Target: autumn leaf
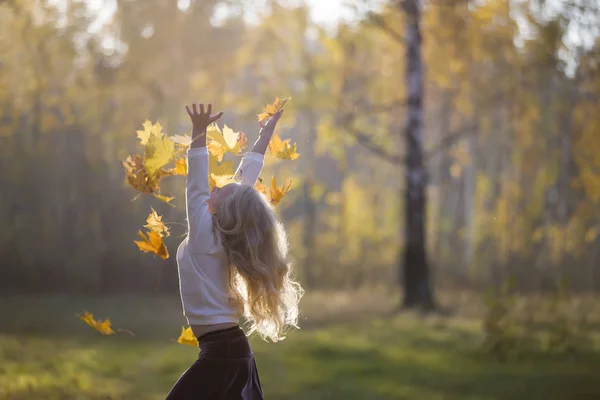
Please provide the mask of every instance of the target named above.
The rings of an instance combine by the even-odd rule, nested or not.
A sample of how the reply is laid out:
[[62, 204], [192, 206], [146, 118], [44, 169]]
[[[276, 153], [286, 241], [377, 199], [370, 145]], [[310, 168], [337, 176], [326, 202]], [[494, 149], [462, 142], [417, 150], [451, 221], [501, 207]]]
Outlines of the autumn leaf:
[[199, 346], [199, 343], [197, 339], [192, 331], [191, 327], [186, 328], [182, 327], [182, 331], [180, 336], [177, 341], [178, 343], [192, 346], [197, 347]]
[[153, 125], [150, 120], [146, 120], [143, 125], [144, 130], [136, 130], [137, 136], [140, 140], [140, 143], [145, 146], [148, 142], [151, 136], [161, 137], [165, 134], [162, 131], [162, 126], [158, 122]]
[[160, 170], [175, 158], [176, 154], [174, 142], [167, 136], [159, 137], [160, 136], [151, 135], [147, 142], [145, 152], [144, 167], [151, 178], [155, 178]]
[[261, 178], [258, 178], [256, 183], [255, 186], [255, 190], [259, 191], [258, 192], [263, 194], [268, 200], [270, 197], [270, 193], [269, 189], [263, 182]]
[[144, 166], [144, 159], [139, 153], [132, 156], [128, 156], [126, 160], [123, 162], [126, 178], [126, 183], [141, 193], [153, 194], [157, 198], [162, 201], [169, 203], [174, 197], [161, 195], [159, 186], [161, 177], [166, 174], [162, 168], [155, 177], [150, 177]]
[[185, 158], [177, 158], [175, 161], [175, 167], [168, 171], [173, 175], [187, 176], [187, 159]]
[[156, 211], [152, 207], [151, 212], [147, 218], [145, 227], [149, 230], [157, 233], [159, 237], [166, 237], [170, 236], [169, 228], [166, 226], [162, 220], [162, 216], [159, 216]]
[[277, 185], [275, 176], [272, 179], [272, 185], [269, 191], [270, 202], [275, 206], [280, 202], [282, 198], [291, 188], [291, 181], [286, 185], [279, 187]]
[[234, 175], [218, 175], [211, 173], [209, 175], [209, 187], [212, 191], [212, 188], [216, 187], [220, 188], [230, 183], [232, 183], [236, 181]]
[[138, 246], [141, 251], [145, 252], [149, 252], [154, 254], [162, 258], [163, 260], [168, 258], [169, 256], [168, 250], [165, 245], [161, 236], [156, 232], [152, 231], [148, 232], [147, 237], [141, 230], [137, 232], [142, 239], [142, 241], [134, 241]]
[[236, 132], [232, 129], [225, 125], [222, 132], [215, 123], [207, 129], [207, 137], [209, 140], [207, 144], [208, 150], [212, 155], [216, 156], [218, 161], [221, 162], [226, 152], [238, 155], [246, 148], [247, 140], [244, 134], [240, 132]]
[[184, 147], [190, 147], [191, 143], [191, 136], [189, 135], [174, 135], [170, 138], [175, 144]]
[[258, 121], [261, 122], [266, 120], [271, 117], [284, 107], [287, 102], [291, 98], [285, 98], [281, 99], [277, 97], [274, 102], [265, 106], [264, 111], [258, 115]]
[[77, 315], [80, 319], [86, 323], [91, 327], [97, 331], [104, 335], [111, 335], [115, 333], [111, 328], [111, 323], [109, 319], [102, 321], [96, 321], [91, 313], [85, 311], [83, 316], [81, 315]]
[[290, 139], [282, 140], [276, 132], [272, 137], [269, 143], [269, 150], [272, 155], [279, 159], [286, 160], [296, 160], [301, 155], [296, 152], [297, 147], [296, 143], [290, 146]]
[[154, 193], [155, 190], [143, 165], [143, 156], [137, 154], [128, 156], [123, 163], [126, 176], [126, 182], [136, 190], [142, 193]]
[[221, 187], [233, 180], [234, 174], [234, 169], [233, 162], [229, 161], [222, 162], [218, 162], [218, 158], [211, 154], [209, 157], [209, 186], [211, 190], [215, 187]]
[[170, 204], [170, 202], [175, 198], [172, 196], [166, 196], [155, 193], [152, 195], [158, 199], [168, 204]]

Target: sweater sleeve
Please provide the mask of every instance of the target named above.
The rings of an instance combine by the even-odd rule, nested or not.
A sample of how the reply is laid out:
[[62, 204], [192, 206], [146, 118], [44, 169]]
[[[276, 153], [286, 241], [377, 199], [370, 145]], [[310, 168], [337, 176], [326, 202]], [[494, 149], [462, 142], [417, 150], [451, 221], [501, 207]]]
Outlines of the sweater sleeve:
[[208, 209], [208, 201], [210, 197], [210, 192], [208, 180], [209, 160], [207, 147], [188, 149], [188, 172], [186, 188], [186, 208], [188, 223], [188, 245], [191, 253], [206, 253], [214, 244], [214, 237], [212, 226], [212, 217]]
[[251, 152], [247, 152], [243, 158], [236, 172], [235, 177], [241, 184], [252, 186], [255, 186], [257, 180], [262, 170], [264, 163], [264, 155], [257, 153]]

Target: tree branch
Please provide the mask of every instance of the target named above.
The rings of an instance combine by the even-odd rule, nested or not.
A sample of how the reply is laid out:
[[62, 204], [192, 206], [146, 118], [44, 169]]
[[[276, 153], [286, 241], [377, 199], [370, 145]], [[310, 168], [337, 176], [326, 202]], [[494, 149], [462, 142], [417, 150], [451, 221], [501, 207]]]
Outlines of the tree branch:
[[405, 40], [403, 36], [387, 24], [381, 16], [381, 15], [371, 12], [368, 17], [368, 21], [386, 33], [393, 39], [400, 44], [404, 44]]
[[[406, 159], [406, 155], [396, 154], [390, 151], [385, 147], [375, 141], [373, 136], [362, 132], [350, 126], [346, 126], [344, 129], [353, 136], [355, 137], [359, 144], [374, 154], [388, 162], [396, 165], [401, 163]], [[424, 152], [424, 161], [427, 162], [440, 152], [448, 148], [463, 138], [476, 133], [474, 125], [457, 132], [452, 133], [441, 140], [429, 150]]]
[[354, 136], [358, 143], [374, 154], [379, 156], [384, 159], [384, 160], [393, 164], [400, 164], [404, 159], [404, 155], [395, 154], [391, 152], [383, 146], [375, 142], [373, 136], [363, 133], [351, 127], [344, 128], [353, 136]]

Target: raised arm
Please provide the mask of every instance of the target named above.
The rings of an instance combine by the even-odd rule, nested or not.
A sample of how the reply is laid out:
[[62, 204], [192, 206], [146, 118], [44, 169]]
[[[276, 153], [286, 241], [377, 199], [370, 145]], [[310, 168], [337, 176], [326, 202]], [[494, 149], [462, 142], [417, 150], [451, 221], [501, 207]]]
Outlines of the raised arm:
[[242, 184], [254, 186], [262, 170], [264, 163], [264, 155], [269, 144], [277, 124], [284, 110], [281, 110], [275, 114], [274, 114], [262, 128], [259, 133], [259, 137], [253, 147], [251, 152], [246, 153], [236, 172], [236, 179]]
[[194, 103], [191, 110], [185, 106], [192, 122], [192, 142], [188, 154], [188, 172], [186, 188], [186, 208], [188, 223], [188, 244], [191, 252], [204, 252], [213, 245], [212, 230], [212, 218], [208, 210], [208, 203], [210, 192], [208, 180], [209, 166], [208, 152], [206, 145], [206, 130], [209, 125], [219, 119], [223, 115], [222, 111], [211, 117], [212, 105], [208, 105], [206, 113], [203, 104], [199, 104], [198, 110]]

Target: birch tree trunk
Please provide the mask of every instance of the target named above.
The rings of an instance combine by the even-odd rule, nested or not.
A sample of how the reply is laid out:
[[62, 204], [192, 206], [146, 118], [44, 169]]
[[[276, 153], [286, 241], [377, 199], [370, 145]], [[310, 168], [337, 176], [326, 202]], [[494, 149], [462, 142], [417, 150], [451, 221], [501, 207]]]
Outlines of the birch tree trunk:
[[422, 41], [420, 29], [420, 0], [404, 0], [401, 4], [407, 18], [406, 25], [406, 54], [407, 122], [405, 130], [405, 135], [407, 154], [406, 163], [405, 208], [405, 240], [404, 253], [399, 267], [403, 269], [404, 287], [404, 294], [403, 307], [408, 308], [417, 308], [430, 309], [434, 307], [434, 303], [430, 280], [428, 261], [426, 255], [425, 231], [426, 193], [427, 176], [424, 166], [423, 153], [424, 131], [423, 98], [424, 94], [423, 85]]

